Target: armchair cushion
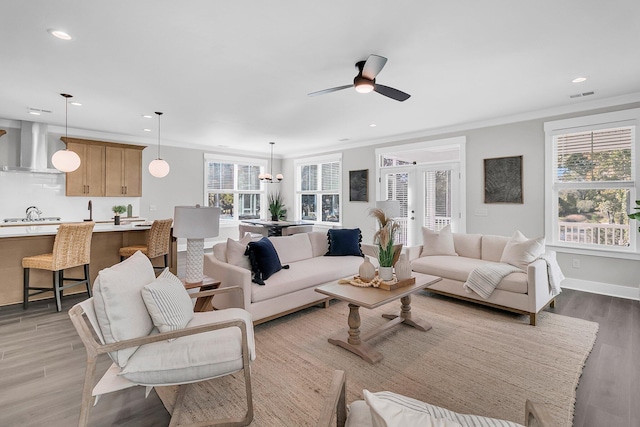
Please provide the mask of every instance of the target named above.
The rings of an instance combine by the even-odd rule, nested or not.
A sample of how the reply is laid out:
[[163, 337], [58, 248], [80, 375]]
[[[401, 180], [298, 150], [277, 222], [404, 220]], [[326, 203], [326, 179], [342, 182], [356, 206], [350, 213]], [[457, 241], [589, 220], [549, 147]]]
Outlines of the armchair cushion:
[[[93, 285], [94, 303], [97, 320], [106, 343], [111, 343], [149, 335], [154, 326], [143, 300], [141, 292], [144, 286], [156, 280], [153, 267], [149, 259], [142, 252], [138, 251], [130, 257], [118, 264], [100, 271]], [[132, 347], [109, 353], [111, 357], [121, 368], [125, 366], [130, 356], [136, 351], [137, 347]]]
[[[143, 385], [167, 385], [200, 381], [228, 374], [243, 367], [242, 348], [242, 335], [240, 329], [235, 326], [182, 337], [170, 342], [164, 340], [140, 346], [120, 374], [128, 380]], [[246, 310], [234, 308], [195, 314], [193, 319], [189, 322], [188, 327], [198, 326], [216, 322], [221, 322], [238, 319], [244, 321], [247, 327], [247, 336], [250, 360], [255, 360], [255, 347], [251, 315]]]
[[361, 250], [361, 244], [362, 236], [361, 231], [358, 227], [354, 229], [329, 229], [327, 235], [328, 237], [329, 249], [325, 256], [364, 256]]
[[180, 279], [171, 273], [167, 267], [155, 280], [142, 288], [142, 296], [145, 304], [154, 324], [160, 332], [167, 332], [182, 329], [186, 326], [193, 317], [193, 305], [189, 294]]
[[462, 427], [459, 423], [453, 421], [446, 418], [436, 418], [428, 412], [416, 410], [396, 401], [382, 399], [367, 390], [363, 390], [365, 400], [370, 410], [373, 427], [408, 427], [412, 426], [429, 427]]

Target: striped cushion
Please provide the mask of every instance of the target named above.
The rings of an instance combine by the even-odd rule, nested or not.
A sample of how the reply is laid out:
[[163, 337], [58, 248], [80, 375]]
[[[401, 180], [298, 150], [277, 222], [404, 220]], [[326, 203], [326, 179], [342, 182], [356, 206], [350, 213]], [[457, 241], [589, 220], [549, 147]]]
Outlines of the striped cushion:
[[191, 299], [182, 282], [167, 269], [165, 269], [156, 280], [142, 288], [142, 297], [154, 324], [160, 332], [167, 332], [185, 328], [186, 326], [193, 317], [193, 307]]
[[501, 420], [474, 415], [460, 414], [452, 411], [391, 392], [385, 391], [372, 393], [379, 400], [384, 400], [397, 406], [410, 409], [413, 412], [420, 412], [430, 414], [433, 418], [438, 419], [444, 418], [454, 422], [463, 427], [525, 427], [519, 424], [509, 421]]

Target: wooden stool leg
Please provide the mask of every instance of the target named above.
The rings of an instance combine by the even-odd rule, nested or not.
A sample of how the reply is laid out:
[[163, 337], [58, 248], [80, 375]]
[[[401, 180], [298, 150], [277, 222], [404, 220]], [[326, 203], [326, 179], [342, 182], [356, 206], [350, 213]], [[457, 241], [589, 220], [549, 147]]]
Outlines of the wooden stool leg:
[[84, 267], [84, 277], [86, 281], [86, 285], [87, 291], [89, 297], [92, 297], [92, 292], [90, 280], [89, 264], [85, 264]]
[[64, 297], [63, 296], [64, 290], [64, 272], [65, 271], [61, 270], [58, 272], [59, 276], [59, 286], [60, 298]]
[[164, 268], [165, 268], [169, 267], [168, 256], [168, 254], [164, 254]]
[[54, 293], [56, 304], [57, 311], [59, 312], [63, 309], [61, 309], [60, 288], [60, 277], [61, 275], [54, 271], [53, 273], [54, 277]]
[[23, 309], [27, 309], [28, 308], [29, 298], [29, 283], [30, 275], [29, 277], [30, 269], [28, 268], [24, 268], [23, 271]]

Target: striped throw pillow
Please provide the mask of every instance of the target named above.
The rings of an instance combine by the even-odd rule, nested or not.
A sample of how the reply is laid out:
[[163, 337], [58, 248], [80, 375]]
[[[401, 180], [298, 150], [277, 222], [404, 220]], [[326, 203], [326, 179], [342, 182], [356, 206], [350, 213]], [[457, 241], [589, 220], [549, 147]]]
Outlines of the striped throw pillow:
[[166, 332], [173, 331], [185, 328], [189, 322], [193, 317], [193, 305], [190, 296], [179, 279], [172, 274], [167, 269], [155, 280], [143, 288], [141, 292], [145, 304], [154, 324], [160, 332]]

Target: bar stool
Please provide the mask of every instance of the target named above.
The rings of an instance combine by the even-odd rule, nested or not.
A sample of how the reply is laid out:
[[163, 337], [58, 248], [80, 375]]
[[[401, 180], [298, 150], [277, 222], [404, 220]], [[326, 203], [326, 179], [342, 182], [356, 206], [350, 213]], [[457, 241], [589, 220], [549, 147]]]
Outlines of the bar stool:
[[[89, 271], [91, 240], [94, 226], [94, 222], [83, 222], [85, 223], [61, 224], [55, 237], [52, 253], [32, 256], [23, 258], [22, 263], [24, 273], [23, 292], [23, 308], [28, 309], [29, 297], [48, 292], [53, 292], [56, 302], [57, 311], [61, 311], [61, 298], [63, 294], [63, 290], [78, 285], [85, 284], [89, 297], [92, 296]], [[53, 272], [53, 287], [36, 287], [30, 286], [30, 268], [48, 270]], [[64, 270], [77, 266], [84, 266], [84, 278], [72, 278], [64, 277]], [[64, 285], [64, 281], [72, 281], [72, 284]], [[32, 293], [31, 290], [37, 291]]]
[[121, 261], [132, 255], [137, 251], [140, 251], [149, 258], [152, 259], [160, 256], [164, 256], [164, 267], [153, 267], [157, 270], [166, 268], [169, 264], [168, 260], [168, 256], [170, 249], [170, 236], [173, 219], [169, 218], [170, 219], [158, 220], [153, 221], [147, 240], [147, 245], [136, 245], [120, 248], [119, 253]]

